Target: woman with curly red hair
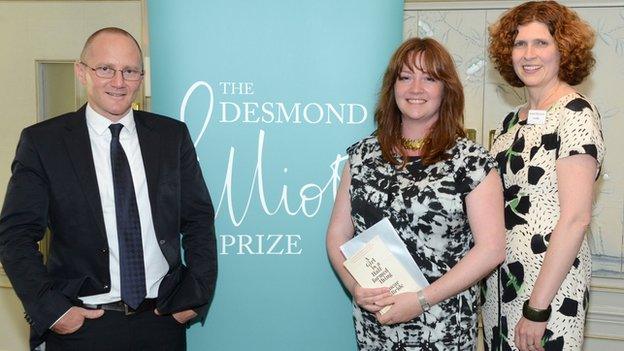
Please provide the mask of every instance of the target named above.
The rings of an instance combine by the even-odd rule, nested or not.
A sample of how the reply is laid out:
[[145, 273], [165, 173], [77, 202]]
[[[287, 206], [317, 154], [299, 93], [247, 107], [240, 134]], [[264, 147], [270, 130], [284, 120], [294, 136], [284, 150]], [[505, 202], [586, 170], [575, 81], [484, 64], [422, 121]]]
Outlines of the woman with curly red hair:
[[605, 150], [598, 110], [588, 99], [573, 88], [588, 76], [595, 62], [591, 50], [594, 43], [594, 32], [574, 11], [553, 1], [531, 1], [511, 9], [490, 27], [490, 55], [496, 69], [511, 86], [526, 88], [527, 102], [506, 116], [496, 133], [491, 152], [496, 158], [503, 183], [505, 202], [505, 223], [507, 231], [506, 260], [487, 281], [485, 302], [483, 310], [486, 350], [578, 350], [582, 349], [584, 325], [591, 271], [591, 259], [585, 233], [591, 218], [594, 182], [599, 172]]

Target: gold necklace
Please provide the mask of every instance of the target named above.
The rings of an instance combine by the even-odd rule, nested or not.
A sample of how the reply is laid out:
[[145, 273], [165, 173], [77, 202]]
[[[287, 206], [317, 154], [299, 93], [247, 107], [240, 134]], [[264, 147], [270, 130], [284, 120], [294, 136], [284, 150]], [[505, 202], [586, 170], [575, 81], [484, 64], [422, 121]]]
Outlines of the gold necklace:
[[402, 137], [401, 138], [401, 143], [404, 148], [409, 150], [416, 151], [420, 150], [424, 145], [425, 141], [425, 138], [417, 139], [410, 139]]

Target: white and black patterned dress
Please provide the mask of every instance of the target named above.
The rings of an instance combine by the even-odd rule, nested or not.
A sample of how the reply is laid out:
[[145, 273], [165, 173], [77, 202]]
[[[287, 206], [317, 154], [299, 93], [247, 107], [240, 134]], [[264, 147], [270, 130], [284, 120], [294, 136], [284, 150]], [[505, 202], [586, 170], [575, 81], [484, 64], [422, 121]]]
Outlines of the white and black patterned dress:
[[[504, 185], [506, 238], [506, 259], [498, 270], [487, 280], [486, 297], [483, 312], [486, 351], [506, 351], [517, 350], [514, 343], [514, 329], [522, 314], [522, 305], [530, 296], [541, 267], [551, 233], [557, 223], [560, 211], [557, 185], [556, 160], [578, 154], [589, 154], [601, 164], [604, 152], [604, 145], [599, 114], [594, 106], [577, 92], [561, 97], [547, 112], [545, 124], [529, 124], [519, 121], [518, 111], [508, 114], [495, 135], [495, 140], [491, 152], [495, 156]], [[584, 238], [577, 257], [552, 302], [552, 313], [543, 339], [547, 351], [580, 350], [583, 343], [583, 332], [591, 270], [591, 258], [587, 242]]]
[[[427, 279], [431, 284], [452, 268], [467, 252], [473, 245], [473, 237], [467, 220], [465, 200], [469, 192], [474, 189], [495, 166], [494, 161], [484, 148], [466, 139], [457, 139], [456, 144], [449, 152], [450, 159], [426, 167], [422, 166], [418, 157], [413, 157], [404, 169], [391, 165], [382, 158], [380, 146], [376, 137], [370, 136], [348, 148], [350, 167], [352, 177], [350, 191], [353, 221], [356, 235], [385, 217], [389, 218]], [[476, 331], [477, 287], [472, 287], [458, 295], [436, 305], [422, 315], [406, 323], [389, 326], [380, 326], [374, 315], [354, 305], [354, 320], [359, 350], [476, 350]]]

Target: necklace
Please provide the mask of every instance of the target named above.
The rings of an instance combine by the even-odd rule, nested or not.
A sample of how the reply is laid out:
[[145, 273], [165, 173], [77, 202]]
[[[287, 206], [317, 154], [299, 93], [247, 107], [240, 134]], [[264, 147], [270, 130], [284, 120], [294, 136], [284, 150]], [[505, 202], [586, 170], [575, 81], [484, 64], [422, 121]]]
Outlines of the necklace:
[[401, 143], [404, 148], [409, 150], [416, 151], [420, 150], [423, 146], [425, 142], [425, 138], [417, 139], [410, 139], [402, 137], [401, 138]]

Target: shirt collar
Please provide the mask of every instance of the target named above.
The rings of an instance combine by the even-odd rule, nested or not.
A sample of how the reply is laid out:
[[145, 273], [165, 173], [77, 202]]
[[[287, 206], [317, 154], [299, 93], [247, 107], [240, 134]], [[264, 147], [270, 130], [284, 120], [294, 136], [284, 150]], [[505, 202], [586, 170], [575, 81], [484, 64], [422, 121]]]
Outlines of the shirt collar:
[[98, 135], [100, 136], [109, 131], [109, 125], [117, 123], [121, 123], [124, 127], [120, 133], [130, 133], [130, 135], [134, 134], [136, 129], [135, 126], [135, 122], [132, 109], [129, 110], [127, 114], [118, 121], [114, 123], [105, 117], [98, 113], [87, 103], [86, 114], [86, 118], [88, 126]]

